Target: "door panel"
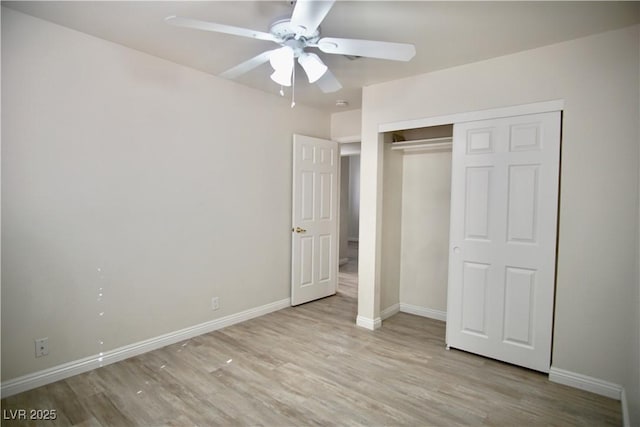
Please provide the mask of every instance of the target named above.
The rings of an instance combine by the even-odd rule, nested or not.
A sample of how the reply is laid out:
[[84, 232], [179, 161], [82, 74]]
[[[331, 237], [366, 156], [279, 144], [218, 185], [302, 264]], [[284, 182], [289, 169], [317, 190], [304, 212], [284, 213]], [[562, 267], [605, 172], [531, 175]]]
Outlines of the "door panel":
[[554, 112], [458, 124], [454, 125], [449, 273], [447, 325], [447, 345], [548, 373], [550, 365], [555, 269], [560, 133], [560, 112]]
[[504, 328], [503, 341], [518, 345], [525, 345], [532, 349], [533, 323], [533, 295], [535, 295], [535, 271], [527, 269], [507, 267], [506, 270], [505, 289], [504, 320]]
[[462, 328], [463, 332], [487, 338], [487, 321], [486, 317], [488, 285], [488, 273], [489, 265], [477, 263], [465, 262], [464, 265], [463, 281], [462, 310]]
[[507, 238], [510, 243], [518, 242], [525, 243], [536, 243], [537, 216], [538, 206], [538, 177], [539, 165], [535, 164], [531, 165], [510, 165], [508, 177], [509, 181], [508, 208], [507, 220], [508, 234]]
[[313, 281], [313, 257], [314, 259], [313, 241], [312, 237], [305, 236], [300, 238], [299, 244], [300, 256], [300, 265], [299, 269], [300, 275], [299, 282], [300, 286], [304, 286], [311, 285]]
[[334, 198], [333, 191], [334, 191], [333, 184], [334, 174], [330, 173], [321, 173], [320, 175], [319, 213], [318, 217], [320, 220], [331, 221], [333, 213], [333, 208], [332, 203]]
[[485, 154], [493, 152], [493, 128], [487, 128], [485, 129], [475, 129], [468, 132], [466, 136], [466, 151], [468, 155], [477, 154]]
[[304, 221], [313, 221], [314, 217], [314, 173], [310, 171], [301, 171], [300, 177], [301, 183], [301, 189], [300, 198], [301, 208], [300, 219]]
[[293, 139], [292, 246], [292, 306], [331, 295], [336, 293], [338, 261], [337, 243], [338, 227], [337, 215], [338, 145], [334, 142], [295, 134]]
[[332, 261], [331, 263], [332, 249], [332, 242], [331, 235], [327, 234], [318, 236], [320, 249], [319, 252], [319, 275], [318, 280], [321, 282], [329, 281], [331, 278], [331, 269]]
[[490, 240], [489, 231], [489, 208], [491, 177], [492, 167], [471, 167], [466, 170], [466, 185], [467, 191], [465, 205], [465, 237], [468, 239], [473, 239]]

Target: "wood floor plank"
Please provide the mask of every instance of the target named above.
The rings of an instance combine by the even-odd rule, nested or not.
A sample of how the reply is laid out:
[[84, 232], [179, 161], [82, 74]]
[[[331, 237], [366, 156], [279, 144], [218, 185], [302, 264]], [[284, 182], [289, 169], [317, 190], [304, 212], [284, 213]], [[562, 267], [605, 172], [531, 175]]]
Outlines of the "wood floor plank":
[[2, 425], [143, 426], [289, 426], [466, 425], [506, 426], [522, 425], [559, 426], [573, 425], [596, 426], [618, 426], [622, 424], [620, 402], [550, 382], [546, 375], [461, 351], [444, 349], [445, 323], [403, 313], [385, 320], [383, 328], [373, 332], [355, 326], [357, 306], [357, 268], [353, 261], [341, 268], [337, 295], [307, 304], [282, 310], [14, 396], [2, 400], [2, 409], [56, 409], [59, 418], [54, 422], [2, 419]]

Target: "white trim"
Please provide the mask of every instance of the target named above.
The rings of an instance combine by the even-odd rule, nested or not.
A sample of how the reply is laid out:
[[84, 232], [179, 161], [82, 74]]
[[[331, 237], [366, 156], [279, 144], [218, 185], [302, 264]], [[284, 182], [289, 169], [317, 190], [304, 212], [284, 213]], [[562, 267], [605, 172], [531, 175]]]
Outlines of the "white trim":
[[399, 304], [394, 304], [381, 311], [380, 316], [383, 321], [394, 315], [400, 312], [416, 315], [428, 318], [442, 321], [446, 321], [446, 312], [438, 310], [408, 304], [404, 303], [397, 303]]
[[278, 301], [186, 328], [105, 352], [102, 356], [98, 354], [19, 377], [2, 383], [0, 393], [3, 398], [48, 384], [110, 364], [182, 341], [254, 318], [292, 306], [290, 298]]
[[361, 142], [361, 135], [352, 135], [350, 136], [346, 136], [334, 138], [331, 138], [335, 141], [339, 143], [348, 143]]
[[373, 319], [368, 318], [358, 315], [356, 321], [356, 325], [373, 331], [380, 328], [382, 324], [382, 321], [380, 317]]
[[564, 100], [559, 99], [528, 104], [491, 109], [459, 113], [449, 115], [409, 120], [381, 124], [377, 127], [379, 133], [401, 130], [411, 129], [457, 123], [506, 117], [510, 117], [556, 111], [561, 111], [564, 107]]
[[623, 387], [621, 392], [621, 396], [620, 400], [621, 400], [622, 413], [623, 423], [623, 427], [631, 427], [631, 420], [630, 420], [628, 404], [625, 387]]
[[358, 140], [357, 142], [345, 143], [339, 143], [339, 147], [340, 157], [343, 158], [343, 157], [358, 156], [361, 154], [361, 144]]
[[617, 400], [621, 400], [624, 388], [620, 385], [580, 374], [553, 367], [553, 365], [549, 371], [549, 380], [553, 382], [584, 390]]
[[400, 303], [400, 311], [406, 313], [420, 316], [442, 321], [446, 321], [446, 311], [442, 311], [408, 304], [404, 303]]
[[401, 311], [400, 310], [400, 304], [393, 304], [393, 305], [381, 311], [380, 316], [383, 321], [396, 314]]

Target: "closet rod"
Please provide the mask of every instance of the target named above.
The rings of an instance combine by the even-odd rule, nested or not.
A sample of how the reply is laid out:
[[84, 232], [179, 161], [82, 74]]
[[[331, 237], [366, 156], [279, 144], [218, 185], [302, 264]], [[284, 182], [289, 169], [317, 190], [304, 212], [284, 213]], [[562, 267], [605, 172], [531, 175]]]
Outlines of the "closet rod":
[[393, 143], [392, 142], [391, 150], [397, 150], [414, 151], [419, 150], [423, 151], [434, 150], [438, 150], [451, 149], [452, 145], [452, 137], [447, 137], [445, 138], [434, 138]]

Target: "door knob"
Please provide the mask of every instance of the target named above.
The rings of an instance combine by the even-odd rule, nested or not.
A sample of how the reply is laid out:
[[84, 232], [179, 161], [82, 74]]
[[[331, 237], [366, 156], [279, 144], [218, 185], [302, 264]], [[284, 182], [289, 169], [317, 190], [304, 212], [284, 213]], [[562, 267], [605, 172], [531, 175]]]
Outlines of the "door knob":
[[461, 250], [459, 246], [458, 248], [457, 246], [453, 248], [453, 251], [455, 254], [459, 254]]
[[298, 227], [297, 227], [294, 229], [291, 230], [294, 231], [297, 233], [303, 233], [307, 231], [308, 230]]

